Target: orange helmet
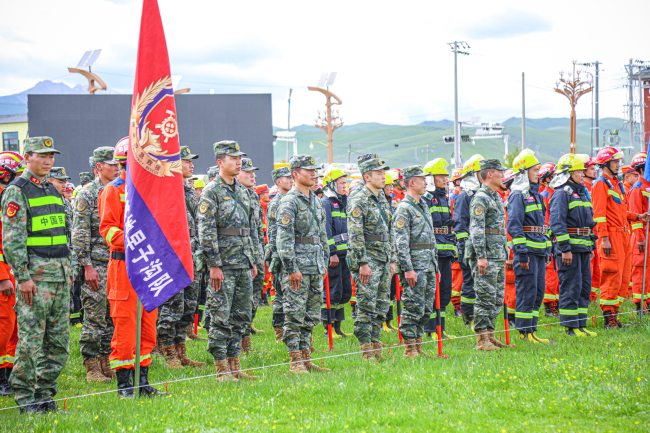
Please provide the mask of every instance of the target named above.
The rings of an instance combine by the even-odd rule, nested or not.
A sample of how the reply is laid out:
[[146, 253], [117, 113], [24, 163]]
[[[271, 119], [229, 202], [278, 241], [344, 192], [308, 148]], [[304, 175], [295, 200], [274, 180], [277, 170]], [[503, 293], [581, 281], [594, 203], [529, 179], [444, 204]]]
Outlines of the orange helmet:
[[555, 164], [551, 162], [548, 162], [543, 164], [540, 168], [539, 173], [539, 178], [543, 180], [548, 177], [552, 176], [555, 173], [556, 169], [556, 164]]
[[604, 165], [613, 160], [622, 160], [624, 155], [622, 151], [621, 151], [615, 147], [611, 146], [607, 146], [599, 150], [596, 157], [596, 163], [599, 165]]
[[633, 156], [630, 166], [634, 169], [637, 169], [642, 167], [645, 166], [647, 157], [647, 153], [645, 152], [639, 152]]
[[455, 168], [452, 173], [451, 179], [449, 179], [453, 182], [462, 178], [463, 176], [463, 168], [461, 167], [457, 168]]
[[116, 143], [114, 153], [114, 159], [121, 163], [125, 163], [127, 159], [127, 155], [129, 146], [129, 142], [130, 140], [128, 136], [122, 138]]
[[19, 154], [15, 152], [9, 151], [0, 152], [0, 179], [5, 179], [9, 177], [10, 180], [18, 174], [22, 173], [24, 169], [23, 161], [23, 157]]

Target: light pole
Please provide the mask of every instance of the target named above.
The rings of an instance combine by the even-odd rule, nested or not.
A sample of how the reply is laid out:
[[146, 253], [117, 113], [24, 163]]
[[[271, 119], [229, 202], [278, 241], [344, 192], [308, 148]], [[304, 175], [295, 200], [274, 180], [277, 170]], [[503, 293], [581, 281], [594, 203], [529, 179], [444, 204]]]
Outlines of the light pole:
[[469, 55], [469, 52], [463, 51], [471, 48], [467, 42], [461, 41], [455, 41], [448, 44], [454, 54], [454, 163], [456, 167], [461, 167], [462, 161], [460, 150], [460, 127], [458, 117], [458, 88], [457, 65], [457, 54]]
[[575, 108], [580, 97], [587, 93], [591, 92], [592, 88], [589, 83], [585, 82], [580, 79], [580, 71], [576, 72], [575, 68], [576, 63], [574, 60], [572, 73], [570, 77], [565, 78], [563, 73], [560, 74], [560, 78], [556, 85], [554, 91], [565, 96], [569, 101], [571, 107], [570, 120], [570, 153], [575, 154], [576, 152], [576, 113]]

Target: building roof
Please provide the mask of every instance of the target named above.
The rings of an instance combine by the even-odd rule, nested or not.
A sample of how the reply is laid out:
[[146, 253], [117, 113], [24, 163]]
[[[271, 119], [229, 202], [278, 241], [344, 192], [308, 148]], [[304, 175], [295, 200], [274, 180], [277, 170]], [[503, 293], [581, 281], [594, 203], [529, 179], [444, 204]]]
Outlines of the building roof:
[[27, 114], [17, 114], [15, 115], [0, 115], [0, 124], [19, 123], [25, 123], [29, 120]]

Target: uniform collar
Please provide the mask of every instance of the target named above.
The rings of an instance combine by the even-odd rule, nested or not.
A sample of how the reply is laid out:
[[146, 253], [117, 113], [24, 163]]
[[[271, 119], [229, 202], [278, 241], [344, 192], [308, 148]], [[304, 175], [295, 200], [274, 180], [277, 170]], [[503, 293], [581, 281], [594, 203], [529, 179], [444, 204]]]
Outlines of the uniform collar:
[[49, 183], [46, 179], [44, 176], [44, 178], [40, 178], [27, 169], [26, 168], [21, 176], [24, 177], [36, 185], [39, 186], [45, 185]]

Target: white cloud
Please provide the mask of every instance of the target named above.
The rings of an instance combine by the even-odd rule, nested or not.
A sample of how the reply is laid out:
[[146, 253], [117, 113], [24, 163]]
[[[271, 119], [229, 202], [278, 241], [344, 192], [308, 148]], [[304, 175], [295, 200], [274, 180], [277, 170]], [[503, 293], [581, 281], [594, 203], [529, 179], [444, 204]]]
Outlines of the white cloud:
[[[611, 3], [605, 1], [579, 2], [464, 1], [449, 3], [422, 1], [397, 2], [379, 1], [261, 1], [217, 2], [207, 0], [159, 0], [174, 74], [184, 75], [182, 86], [191, 87], [194, 93], [207, 93], [211, 88], [220, 93], [273, 93], [274, 125], [286, 125], [288, 88], [293, 88], [292, 124], [311, 123], [323, 102], [322, 96], [307, 91], [306, 86], [316, 84], [321, 72], [338, 71], [338, 78], [332, 89], [343, 101], [340, 111], [346, 122], [416, 123], [429, 119], [453, 118], [453, 57], [446, 42], [465, 39], [471, 44], [470, 55], [459, 57], [460, 111], [462, 119], [502, 120], [520, 113], [521, 71], [527, 74], [527, 114], [532, 117], [568, 116], [568, 103], [551, 91], [560, 71], [570, 68], [572, 59], [603, 62], [601, 116], [621, 116], [626, 97], [623, 65], [629, 57], [649, 59], [647, 42], [650, 31], [644, 21], [650, 11], [650, 3], [640, 0]], [[82, 81], [66, 72], [66, 66], [74, 66], [85, 49], [103, 48], [103, 52], [95, 68], [115, 91], [130, 92], [132, 85], [142, 2], [123, 0], [64, 0], [57, 2], [38, 0], [22, 2], [2, 0], [3, 18], [0, 39], [3, 49], [3, 61], [0, 67], [0, 94], [20, 92], [42, 79], [58, 79], [74, 85]], [[578, 117], [590, 116], [590, 96], [585, 96], [578, 106]]]

